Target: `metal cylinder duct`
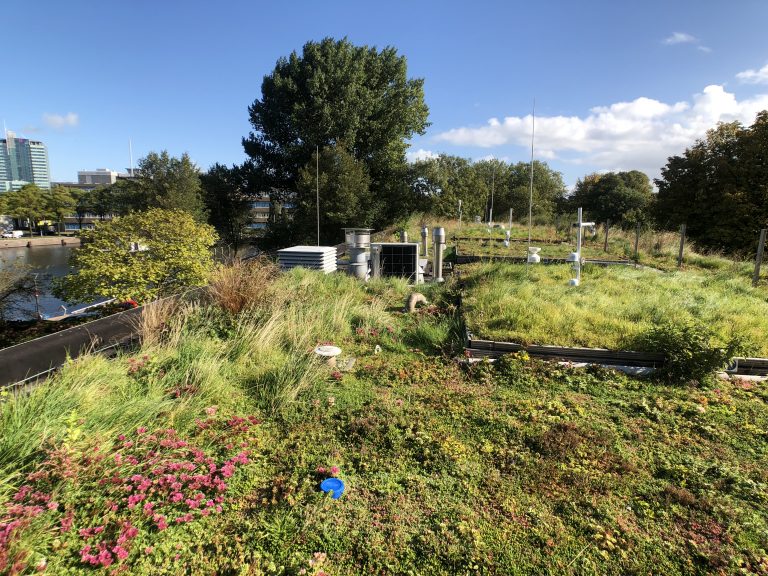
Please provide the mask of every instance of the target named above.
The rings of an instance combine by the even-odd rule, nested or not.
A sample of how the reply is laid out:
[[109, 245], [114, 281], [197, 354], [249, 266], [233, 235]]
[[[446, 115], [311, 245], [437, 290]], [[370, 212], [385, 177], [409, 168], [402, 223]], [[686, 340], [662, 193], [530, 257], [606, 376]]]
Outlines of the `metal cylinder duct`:
[[421, 251], [425, 258], [428, 254], [428, 241], [429, 231], [427, 226], [423, 226], [421, 232], [421, 236], [422, 242]]
[[368, 263], [367, 262], [363, 263], [349, 263], [349, 271], [352, 276], [359, 279], [365, 280], [367, 276], [368, 270]]
[[369, 257], [368, 252], [366, 248], [356, 247], [350, 248], [350, 263], [366, 263]]
[[435, 227], [433, 230], [433, 247], [434, 251], [433, 266], [433, 280], [437, 282], [442, 282], [443, 280], [442, 272], [443, 264], [443, 250], [445, 243], [445, 229], [442, 227]]
[[365, 248], [369, 247], [370, 243], [370, 232], [364, 231], [357, 231], [355, 234], [355, 246], [358, 247]]
[[400, 235], [400, 241], [403, 243], [408, 243], [408, 232], [405, 230], [401, 230]]
[[373, 245], [371, 248], [371, 274], [372, 278], [377, 279], [381, 277], [381, 245]]

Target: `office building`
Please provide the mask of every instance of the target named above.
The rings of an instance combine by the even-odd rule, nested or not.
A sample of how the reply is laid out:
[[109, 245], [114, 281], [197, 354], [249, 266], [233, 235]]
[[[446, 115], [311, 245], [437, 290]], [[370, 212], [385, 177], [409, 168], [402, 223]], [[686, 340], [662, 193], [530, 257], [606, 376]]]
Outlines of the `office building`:
[[88, 185], [110, 185], [115, 183], [119, 176], [124, 176], [124, 175], [112, 170], [104, 169], [98, 169], [91, 171], [78, 171], [78, 183]]
[[28, 184], [34, 184], [43, 189], [50, 189], [51, 185], [47, 149], [42, 142], [20, 138], [16, 138], [14, 132], [6, 131], [5, 138], [0, 139], [0, 192], [17, 190]]

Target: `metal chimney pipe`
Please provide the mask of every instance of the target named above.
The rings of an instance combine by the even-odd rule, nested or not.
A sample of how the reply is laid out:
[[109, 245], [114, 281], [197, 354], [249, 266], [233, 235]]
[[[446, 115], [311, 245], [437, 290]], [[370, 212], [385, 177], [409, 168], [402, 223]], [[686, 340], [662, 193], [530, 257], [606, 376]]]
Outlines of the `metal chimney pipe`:
[[427, 226], [423, 226], [421, 231], [422, 245], [421, 251], [426, 258], [428, 254], [428, 239], [429, 231]]
[[407, 243], [408, 241], [408, 233], [406, 230], [402, 230], [400, 234], [400, 238], [402, 243]]
[[436, 282], [443, 282], [444, 280], [442, 275], [443, 259], [443, 250], [445, 243], [445, 229], [442, 227], [435, 227], [433, 230], [433, 247], [434, 251], [433, 266], [433, 280]]
[[381, 277], [381, 246], [377, 244], [371, 245], [371, 278], [377, 279]]

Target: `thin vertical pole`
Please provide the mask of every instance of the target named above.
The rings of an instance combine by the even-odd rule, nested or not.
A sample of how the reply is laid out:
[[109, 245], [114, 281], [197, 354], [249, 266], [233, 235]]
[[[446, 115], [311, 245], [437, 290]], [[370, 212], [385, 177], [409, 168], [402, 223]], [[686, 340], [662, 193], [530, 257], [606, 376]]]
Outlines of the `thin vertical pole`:
[[528, 234], [528, 253], [530, 253], [531, 241], [532, 219], [532, 208], [533, 186], [533, 181], [534, 173], [533, 175], [534, 163], [534, 147], [535, 125], [535, 99], [534, 97], [532, 112], [532, 127], [531, 150], [530, 173], [529, 200], [529, 211]]
[[753, 278], [753, 286], [757, 286], [759, 281], [760, 269], [761, 267], [768, 229], [762, 229], [760, 234]]
[[636, 226], [636, 231], [634, 247], [634, 259], [637, 263], [638, 259], [638, 248], [639, 244], [640, 232], [641, 227], [639, 223]]
[[577, 260], [576, 264], [577, 276], [577, 284], [580, 284], [581, 272], [581, 255], [582, 233], [583, 228], [582, 223], [582, 209], [580, 206], [578, 209], [577, 221], [578, 219], [577, 230]]
[[607, 219], [605, 225], [605, 233], [604, 248], [604, 252], [608, 252], [608, 241], [609, 237], [610, 219]]
[[509, 219], [509, 228], [511, 231], [512, 226], [513, 214], [513, 208], [510, 208]]
[[492, 181], [491, 200], [489, 216], [489, 225], [493, 225], [493, 211], [494, 199], [495, 177], [495, 163], [492, 169]]
[[317, 246], [321, 245], [320, 244], [320, 221], [319, 198], [319, 145], [316, 145], [316, 206], [317, 228]]
[[33, 274], [34, 286], [34, 292], [36, 307], [36, 316], [38, 320], [42, 320], [43, 317], [40, 311], [40, 305], [39, 296], [40, 296], [37, 284], [37, 278], [38, 274]]
[[684, 247], [685, 243], [686, 228], [686, 224], [682, 224], [680, 230], [680, 241], [678, 259], [678, 268], [682, 267]]

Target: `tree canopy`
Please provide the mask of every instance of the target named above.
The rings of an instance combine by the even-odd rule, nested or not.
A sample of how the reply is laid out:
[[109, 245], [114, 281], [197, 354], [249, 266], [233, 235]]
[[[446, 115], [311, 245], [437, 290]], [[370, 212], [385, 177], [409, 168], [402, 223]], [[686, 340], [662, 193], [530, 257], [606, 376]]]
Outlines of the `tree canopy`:
[[768, 110], [758, 113], [755, 122], [747, 129], [738, 122], [722, 123], [707, 133], [705, 139], [698, 141], [680, 156], [671, 156], [656, 182], [658, 189], [656, 220], [661, 227], [674, 228], [683, 223], [687, 223], [687, 234], [702, 247], [745, 253], [754, 251], [759, 230], [768, 226]]
[[253, 161], [264, 189], [276, 199], [306, 203], [307, 188], [299, 189], [300, 171], [310, 163], [316, 147], [323, 149], [333, 145], [337, 151], [343, 146], [346, 153], [364, 165], [370, 180], [370, 188], [374, 201], [367, 208], [375, 222], [380, 223], [408, 210], [403, 204], [407, 192], [405, 152], [408, 138], [415, 134], [423, 134], [427, 126], [428, 109], [423, 98], [423, 79], [408, 79], [406, 59], [390, 47], [378, 50], [374, 47], [354, 45], [346, 39], [325, 38], [321, 42], [306, 42], [301, 54], [294, 52], [287, 58], [280, 58], [272, 72], [263, 78], [261, 96], [248, 108], [253, 131], [243, 141], [244, 149]]
[[[479, 215], [484, 221], [490, 216], [491, 202], [493, 206], [493, 216], [496, 221], [504, 221], [508, 218], [509, 208], [513, 208], [516, 220], [527, 215], [530, 197], [530, 164], [523, 162], [512, 164], [496, 159], [475, 162], [459, 157], [442, 154], [438, 157], [415, 162], [411, 167], [409, 178], [413, 192], [420, 198], [419, 209], [445, 217], [457, 217], [458, 201], [462, 200], [462, 213], [467, 219]], [[534, 161], [533, 202], [533, 215], [540, 219], [549, 219], [566, 191], [561, 174], [551, 169], [546, 163]]]
[[205, 210], [203, 201], [199, 169], [194, 164], [186, 152], [179, 158], [171, 157], [166, 150], [159, 153], [151, 152], [139, 161], [139, 174], [138, 183], [142, 194], [145, 198], [147, 207], [175, 210], [183, 210], [192, 214], [195, 219], [201, 222], [205, 220]]
[[3, 201], [3, 210], [7, 215], [21, 220], [25, 219], [28, 220], [28, 227], [30, 234], [37, 222], [47, 214], [47, 208], [44, 196], [43, 190], [34, 184], [27, 184], [20, 189], [15, 191], [7, 192], [2, 195]]
[[567, 207], [574, 212], [579, 206], [583, 208], [588, 219], [598, 222], [610, 221], [615, 224], [622, 224], [628, 227], [647, 222], [651, 216], [651, 207], [654, 201], [653, 191], [648, 175], [636, 170], [622, 172], [594, 173], [578, 180], [573, 193], [568, 199]]
[[373, 224], [373, 216], [370, 211], [375, 199], [370, 189], [370, 178], [365, 164], [355, 159], [342, 143], [337, 146], [328, 146], [321, 149], [318, 156], [314, 153], [311, 161], [300, 170], [297, 185], [299, 198], [293, 219], [298, 229], [308, 230], [316, 235], [318, 173], [319, 175], [320, 221], [320, 243], [335, 243], [341, 228], [357, 226], [368, 227]]
[[119, 179], [113, 184], [97, 188], [83, 200], [83, 207], [90, 205], [95, 213], [102, 217], [108, 214], [124, 215], [153, 208], [187, 211], [198, 221], [203, 222], [207, 219], [199, 170], [186, 153], [178, 158], [170, 156], [166, 150], [159, 152], [149, 152], [145, 158], [139, 159], [136, 179]]
[[43, 195], [43, 200], [45, 215], [51, 218], [58, 224], [62, 223], [65, 217], [75, 212], [78, 201], [81, 191], [76, 189], [62, 186], [55, 186], [50, 191], [46, 191]]
[[252, 186], [250, 182], [252, 171], [252, 166], [249, 162], [241, 166], [234, 165], [230, 168], [217, 163], [211, 167], [207, 173], [201, 175], [204, 200], [210, 224], [214, 226], [223, 242], [237, 251], [246, 239], [248, 232], [247, 226], [251, 218]]
[[72, 252], [70, 264], [76, 271], [58, 280], [54, 290], [56, 295], [68, 301], [86, 302], [100, 297], [135, 300], [142, 303], [187, 287], [204, 284], [213, 265], [210, 249], [216, 241], [216, 235], [212, 227], [195, 221], [191, 214], [184, 211], [153, 208], [145, 212], [138, 212], [112, 220], [98, 223], [95, 229], [83, 231], [81, 248]]
[[486, 209], [486, 199], [490, 186], [490, 182], [485, 183], [469, 159], [443, 154], [435, 158], [431, 158], [415, 162], [410, 168], [410, 180], [413, 191], [421, 200], [419, 208], [437, 216], [455, 218], [458, 213], [458, 201], [462, 200], [462, 212], [468, 219], [476, 215], [483, 217]]

